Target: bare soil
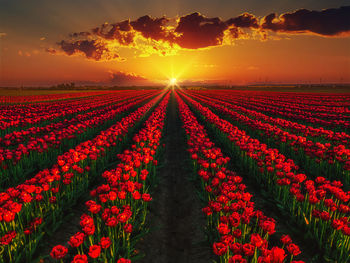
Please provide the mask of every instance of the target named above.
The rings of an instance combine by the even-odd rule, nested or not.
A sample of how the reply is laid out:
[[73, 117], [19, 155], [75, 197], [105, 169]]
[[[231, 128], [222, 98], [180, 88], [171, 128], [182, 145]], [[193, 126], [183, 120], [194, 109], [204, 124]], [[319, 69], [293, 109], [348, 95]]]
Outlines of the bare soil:
[[138, 262], [147, 263], [153, 262], [162, 263], [168, 263], [177, 262], [185, 263], [190, 262], [197, 263], [212, 262], [212, 255], [210, 247], [203, 230], [207, 220], [201, 210], [202, 206], [196, 192], [196, 188], [194, 182], [190, 180], [190, 172], [186, 164], [187, 154], [184, 133], [182, 132], [181, 121], [179, 117], [177, 102], [172, 94], [169, 104], [168, 119], [165, 132], [166, 136], [164, 141], [165, 145], [164, 160], [163, 164], [158, 173], [159, 183], [153, 195], [153, 200], [151, 206], [151, 212], [149, 216], [150, 232], [139, 244], [138, 249], [147, 255]]

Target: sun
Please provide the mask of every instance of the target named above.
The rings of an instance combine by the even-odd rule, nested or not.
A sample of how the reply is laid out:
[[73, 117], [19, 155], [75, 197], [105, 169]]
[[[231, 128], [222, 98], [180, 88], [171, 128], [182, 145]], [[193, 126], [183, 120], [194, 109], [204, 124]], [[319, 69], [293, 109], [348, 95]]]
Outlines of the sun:
[[175, 78], [171, 78], [169, 81], [169, 85], [174, 86], [177, 84], [177, 79]]

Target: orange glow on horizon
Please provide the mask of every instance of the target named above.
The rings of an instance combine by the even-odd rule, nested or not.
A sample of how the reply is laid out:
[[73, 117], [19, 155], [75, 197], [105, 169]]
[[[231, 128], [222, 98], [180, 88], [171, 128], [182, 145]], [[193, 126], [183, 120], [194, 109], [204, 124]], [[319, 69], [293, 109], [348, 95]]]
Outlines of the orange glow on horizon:
[[[118, 46], [111, 41], [109, 48], [116, 49], [121, 58], [127, 58], [118, 60], [97, 62], [82, 56], [53, 55], [38, 47], [38, 43], [21, 43], [16, 40], [14, 44], [9, 36], [4, 36], [1, 43], [2, 53], [0, 73], [0, 86], [20, 86], [51, 85], [56, 83], [83, 82], [93, 85], [103, 84], [118, 85], [110, 82], [110, 72], [117, 72], [121, 71], [131, 74], [142, 76], [151, 84], [157, 84], [168, 85], [170, 79], [175, 78], [180, 85], [185, 82], [215, 83], [227, 85], [240, 85], [260, 83], [350, 83], [350, 58], [348, 49], [350, 38], [322, 38], [312, 35], [299, 35], [287, 39], [269, 40], [263, 42], [254, 40], [239, 40], [233, 45], [223, 45], [205, 49], [189, 50], [163, 45], [162, 48], [167, 49], [167, 55], [163, 55], [158, 51], [149, 49], [151, 45], [142, 45], [140, 36], [139, 45], [146, 49], [134, 50]], [[46, 41], [38, 39], [38, 42]]]

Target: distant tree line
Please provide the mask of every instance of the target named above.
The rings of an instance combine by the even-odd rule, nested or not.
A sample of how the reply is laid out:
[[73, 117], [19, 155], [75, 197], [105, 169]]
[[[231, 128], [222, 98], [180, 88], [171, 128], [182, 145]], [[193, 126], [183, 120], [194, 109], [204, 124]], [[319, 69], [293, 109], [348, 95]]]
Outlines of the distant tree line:
[[64, 83], [51, 86], [50, 89], [65, 90], [73, 90], [77, 88], [78, 87], [76, 87], [74, 82], [70, 82], [72, 83]]

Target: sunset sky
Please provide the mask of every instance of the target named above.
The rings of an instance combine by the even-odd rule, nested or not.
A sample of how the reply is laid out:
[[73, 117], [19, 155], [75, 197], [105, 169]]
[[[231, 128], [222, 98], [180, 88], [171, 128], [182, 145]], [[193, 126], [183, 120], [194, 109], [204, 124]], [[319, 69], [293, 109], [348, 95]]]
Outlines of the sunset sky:
[[333, 0], [247, 0], [243, 1], [223, 0], [182, 0], [168, 1], [154, 0], [150, 1], [136, 0], [62, 0], [58, 1], [44, 0], [0, 0], [0, 86], [21, 86], [50, 85], [65, 82], [74, 82], [78, 84], [133, 85], [166, 84], [169, 79], [176, 77], [181, 84], [214, 83], [240, 85], [259, 83], [350, 83], [350, 8], [349, 1]]

